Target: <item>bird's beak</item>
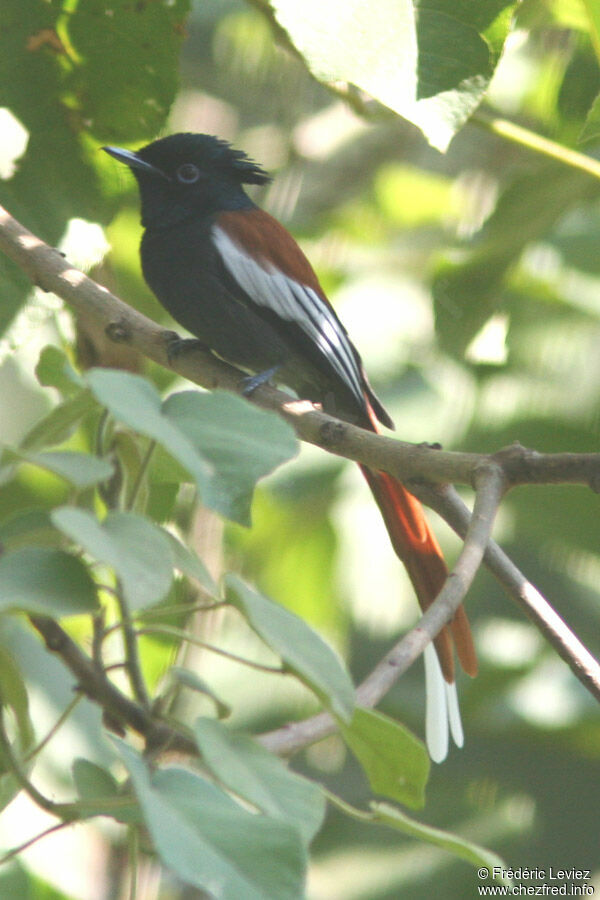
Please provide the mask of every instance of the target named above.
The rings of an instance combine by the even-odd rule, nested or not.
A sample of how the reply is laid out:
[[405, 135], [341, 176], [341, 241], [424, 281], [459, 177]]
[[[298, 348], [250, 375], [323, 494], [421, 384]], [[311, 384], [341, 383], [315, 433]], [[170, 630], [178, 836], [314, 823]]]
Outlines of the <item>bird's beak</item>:
[[100, 148], [117, 160], [127, 165], [131, 168], [170, 180], [168, 176], [163, 171], [142, 159], [139, 155], [132, 151], [112, 146], [105, 146]]

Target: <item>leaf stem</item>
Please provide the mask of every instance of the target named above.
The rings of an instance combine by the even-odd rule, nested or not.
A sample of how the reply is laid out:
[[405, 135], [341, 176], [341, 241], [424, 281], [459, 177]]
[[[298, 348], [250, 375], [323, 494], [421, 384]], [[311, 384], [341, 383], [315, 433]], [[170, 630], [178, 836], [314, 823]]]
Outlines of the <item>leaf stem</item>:
[[[198, 612], [209, 612], [229, 605], [228, 601], [223, 600], [208, 604], [198, 603], [194, 602], [175, 604], [167, 607], [137, 611], [132, 615], [132, 621], [136, 622], [151, 619], [157, 619], [185, 614], [192, 614]], [[102, 640], [121, 628], [121, 622], [116, 622], [102, 629]]]
[[361, 810], [349, 804], [341, 798], [321, 785], [321, 789], [327, 800], [334, 806], [347, 815], [360, 821], [372, 822], [374, 821], [374, 817], [373, 813]]
[[42, 839], [57, 831], [62, 829], [72, 824], [70, 821], [61, 821], [49, 827], [17, 846], [6, 852], [0, 859], [0, 866], [6, 863], [23, 852]]
[[141, 667], [137, 639], [138, 635], [134, 627], [132, 619], [127, 602], [124, 596], [120, 582], [117, 594], [117, 600], [121, 616], [121, 626], [125, 648], [126, 666], [132, 691], [135, 698], [145, 709], [149, 709], [150, 701]]
[[480, 109], [473, 114], [470, 121], [475, 124], [507, 140], [524, 147], [533, 152], [543, 155], [570, 167], [584, 172], [600, 180], [600, 162], [592, 157], [564, 146], [515, 123]]
[[137, 891], [139, 864], [139, 833], [137, 828], [130, 826], [128, 830], [128, 841], [130, 874], [129, 893], [129, 900], [135, 900], [138, 895]]
[[24, 761], [26, 762], [38, 755], [55, 735], [83, 698], [83, 693], [78, 693], [73, 698], [43, 739], [25, 756]]
[[229, 605], [228, 601], [223, 600], [207, 604], [194, 602], [177, 604], [167, 607], [155, 609], [144, 610], [135, 615], [135, 621], [151, 619], [158, 619], [171, 616], [185, 614], [192, 614], [198, 612], [209, 612]]
[[54, 815], [61, 815], [57, 811], [58, 805], [43, 795], [31, 782], [23, 770], [14, 752], [5, 727], [3, 702], [0, 702], [0, 745], [9, 767], [16, 780], [20, 786], [39, 807]]
[[262, 672], [266, 672], [270, 674], [285, 674], [286, 670], [280, 666], [271, 666], [250, 660], [203, 641], [197, 638], [183, 630], [173, 626], [155, 626], [149, 625], [137, 629], [137, 634], [161, 634], [176, 637], [182, 640], [222, 656], [228, 659]]
[[156, 440], [152, 439], [149, 443], [141, 463], [129, 497], [126, 503], [126, 510], [131, 511], [134, 507], [136, 502], [146, 473], [156, 446]]

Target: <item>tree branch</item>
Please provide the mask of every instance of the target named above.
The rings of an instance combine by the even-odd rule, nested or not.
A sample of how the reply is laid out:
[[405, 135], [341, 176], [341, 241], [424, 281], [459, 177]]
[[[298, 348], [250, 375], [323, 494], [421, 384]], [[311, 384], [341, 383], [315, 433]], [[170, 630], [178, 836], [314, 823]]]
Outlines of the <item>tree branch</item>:
[[[493, 456], [437, 450], [370, 432], [326, 414], [310, 403], [292, 399], [289, 394], [264, 384], [253, 392], [252, 401], [261, 407], [277, 411], [292, 424], [301, 439], [332, 453], [390, 473], [404, 481], [423, 479], [434, 482], [473, 485], [474, 473], [480, 465], [490, 460], [502, 466], [507, 487], [529, 483], [579, 483], [600, 492], [600, 454], [542, 454], [515, 445]], [[219, 388], [240, 393], [242, 373], [202, 350], [193, 350], [170, 362], [167, 354], [168, 338], [172, 334], [129, 306], [75, 268], [57, 251], [40, 240], [0, 207], [0, 249], [26, 272], [34, 284], [61, 297], [78, 313], [93, 319], [111, 341], [126, 344], [161, 365], [209, 390]]]
[[[357, 689], [356, 700], [359, 706], [374, 708], [398, 679], [421, 654], [427, 645], [452, 618], [465, 596], [482, 561], [491, 533], [495, 517], [504, 492], [504, 477], [499, 466], [482, 466], [476, 474], [477, 489], [473, 513], [465, 537], [462, 551], [441, 592], [417, 623], [378, 664]], [[261, 736], [260, 740], [263, 745], [276, 754], [290, 755], [337, 730], [336, 721], [328, 714], [320, 714], [305, 721], [289, 725]]]
[[[489, 540], [483, 560], [487, 567], [560, 656], [569, 666], [574, 674], [587, 690], [600, 702], [600, 665], [538, 590], [526, 578], [496, 543]], [[459, 536], [464, 537], [468, 530], [471, 513], [453, 488], [449, 486], [437, 486], [421, 485], [414, 491], [418, 497], [442, 516]]]
[[144, 736], [150, 749], [167, 749], [197, 756], [197, 750], [194, 740], [184, 732], [176, 730], [157, 720], [146, 708], [130, 699], [122, 693], [78, 646], [55, 620], [46, 617], [30, 616], [31, 622], [44, 639], [48, 649], [58, 654], [66, 666], [76, 679], [79, 689], [90, 699], [102, 707], [113, 730], [128, 726]]
[[[359, 703], [374, 706], [451, 616], [463, 598], [482, 559], [522, 607], [590, 692], [600, 700], [600, 667], [556, 613], [495, 544], [489, 540], [493, 519], [503, 493], [515, 485], [562, 483], [583, 484], [600, 493], [600, 454], [541, 454], [516, 444], [491, 456], [437, 450], [370, 433], [324, 413], [310, 403], [291, 399], [290, 395], [264, 384], [253, 393], [252, 402], [278, 412], [292, 424], [300, 438], [332, 453], [390, 473], [409, 484], [411, 491], [439, 512], [459, 534], [466, 535], [462, 553], [444, 589], [413, 630], [396, 645], [358, 689]], [[200, 350], [184, 354], [171, 363], [167, 355], [169, 333], [70, 265], [59, 253], [32, 234], [0, 207], [0, 249], [25, 271], [34, 284], [63, 298], [77, 313], [92, 318], [114, 344], [126, 344], [183, 377], [206, 388], [241, 391], [241, 372]], [[146, 737], [150, 744], [196, 755], [195, 742], [185, 734], [153, 720], [149, 712], [122, 694], [54, 621], [35, 617], [32, 622], [43, 635], [49, 648], [58, 652], [86, 694], [103, 706], [118, 723], [130, 726]], [[323, 714], [301, 723], [292, 724], [262, 737], [262, 742], [278, 753], [291, 753], [336, 729], [332, 718]], [[473, 485], [477, 491], [473, 517], [460, 504], [448, 483]]]

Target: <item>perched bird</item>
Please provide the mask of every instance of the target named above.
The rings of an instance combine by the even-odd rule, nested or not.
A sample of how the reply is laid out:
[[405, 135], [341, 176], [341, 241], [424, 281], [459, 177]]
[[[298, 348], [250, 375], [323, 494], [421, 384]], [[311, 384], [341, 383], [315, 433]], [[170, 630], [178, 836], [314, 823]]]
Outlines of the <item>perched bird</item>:
[[[173, 318], [216, 355], [254, 376], [247, 382], [250, 389], [270, 378], [292, 388], [302, 398], [321, 404], [325, 411], [376, 433], [380, 423], [392, 429], [393, 422], [371, 387], [358, 352], [328, 300], [311, 265], [291, 235], [276, 219], [255, 205], [243, 188], [247, 184], [263, 185], [271, 179], [260, 166], [226, 142], [210, 135], [185, 133], [161, 138], [135, 152], [114, 147], [102, 148], [131, 169], [139, 184], [144, 232], [141, 245], [142, 268], [147, 283]], [[427, 608], [442, 588], [448, 572], [440, 548], [418, 501], [392, 475], [360, 466], [379, 507], [396, 554], [405, 565], [423, 610]], [[462, 746], [463, 737], [454, 679], [454, 642], [463, 670], [475, 676], [477, 663], [466, 613], [461, 606], [450, 625], [444, 628], [426, 655], [427, 691], [426, 737], [431, 758], [440, 762], [447, 754], [449, 726], [455, 742]]]

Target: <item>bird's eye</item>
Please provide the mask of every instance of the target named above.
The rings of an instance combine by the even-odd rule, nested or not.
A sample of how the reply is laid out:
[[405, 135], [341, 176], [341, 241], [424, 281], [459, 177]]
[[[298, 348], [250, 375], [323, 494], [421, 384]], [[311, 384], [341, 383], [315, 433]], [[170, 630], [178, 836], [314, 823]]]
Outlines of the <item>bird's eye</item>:
[[191, 163], [187, 163], [180, 166], [177, 170], [176, 174], [179, 181], [185, 184], [191, 184], [197, 181], [200, 176], [200, 172], [197, 166]]

